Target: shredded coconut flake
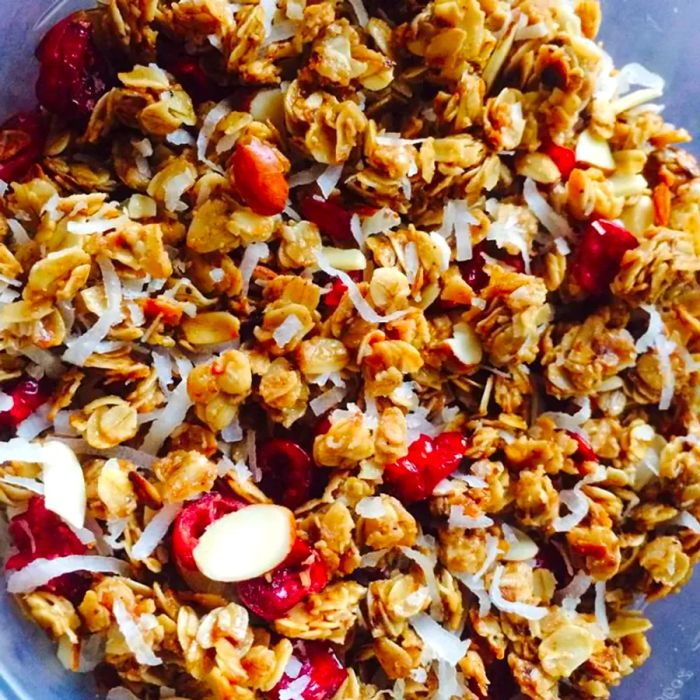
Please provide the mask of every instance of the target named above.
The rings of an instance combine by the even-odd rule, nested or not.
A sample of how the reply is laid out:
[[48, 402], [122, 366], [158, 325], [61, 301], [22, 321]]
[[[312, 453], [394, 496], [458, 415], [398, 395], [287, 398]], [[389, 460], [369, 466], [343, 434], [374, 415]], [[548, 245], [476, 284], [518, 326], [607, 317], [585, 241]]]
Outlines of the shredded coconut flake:
[[112, 327], [121, 320], [122, 285], [113, 264], [109, 259], [103, 256], [98, 256], [97, 261], [101, 271], [107, 299], [107, 308], [97, 321], [86, 333], [79, 337], [67, 342], [68, 348], [63, 355], [63, 359], [75, 365], [82, 366], [104, 338]]
[[243, 438], [243, 432], [239, 420], [237, 416], [232, 422], [221, 431], [221, 436], [224, 441], [228, 443], [240, 442]]
[[454, 666], [465, 656], [470, 644], [470, 640], [461, 640], [458, 636], [447, 630], [426, 613], [421, 613], [409, 619], [411, 625], [432, 653], [433, 657], [444, 661]]
[[411, 285], [415, 282], [419, 267], [419, 260], [417, 247], [415, 243], [411, 241], [405, 245], [404, 266], [407, 278]]
[[289, 179], [288, 185], [290, 189], [310, 184], [317, 182], [322, 173], [327, 169], [322, 165], [317, 164], [308, 169], [294, 173]]
[[157, 666], [162, 664], [162, 660], [154, 654], [153, 650], [148, 644], [143, 636], [143, 632], [137, 621], [126, 608], [120, 598], [115, 598], [113, 605], [112, 610], [118, 626], [127, 645], [135, 657], [138, 663], [148, 666]]
[[589, 511], [590, 504], [588, 498], [579, 491], [577, 487], [572, 490], [567, 490], [560, 492], [559, 497], [560, 503], [566, 506], [571, 512], [565, 516], [558, 516], [553, 523], [553, 528], [555, 532], [569, 532], [575, 527], [585, 518]]
[[465, 515], [461, 506], [451, 506], [448, 523], [450, 528], [455, 528], [476, 529], [489, 527], [494, 524], [494, 521], [486, 515], [481, 515], [475, 518]]
[[355, 508], [356, 513], [366, 519], [379, 519], [385, 516], [387, 512], [385, 505], [381, 497], [365, 497], [358, 502]]
[[669, 410], [675, 389], [675, 377], [670, 357], [677, 348], [676, 344], [669, 340], [666, 335], [666, 329], [662, 318], [657, 309], [652, 305], [645, 304], [640, 306], [649, 316], [649, 322], [646, 332], [636, 341], [635, 348], [638, 353], [644, 353], [653, 347], [657, 352], [662, 379], [662, 390], [659, 405], [660, 410]]
[[556, 595], [555, 600], [560, 601], [564, 608], [572, 612], [576, 610], [583, 596], [590, 588], [593, 581], [591, 577], [584, 572], [580, 571], [576, 574], [566, 587], [562, 588]]
[[315, 415], [318, 416], [322, 415], [336, 406], [345, 398], [346, 392], [343, 387], [334, 387], [321, 394], [310, 402], [309, 406]]
[[397, 227], [401, 224], [401, 219], [399, 215], [391, 209], [384, 207], [362, 221], [362, 231], [364, 239], [380, 233], [385, 233]]
[[269, 256], [270, 252], [267, 243], [257, 242], [249, 245], [246, 249], [241, 262], [240, 269], [242, 280], [242, 296], [247, 296], [251, 279], [254, 271], [260, 260]]
[[158, 417], [153, 423], [144, 439], [141, 450], [146, 453], [155, 455], [169, 436], [184, 420], [188, 410], [192, 403], [187, 390], [186, 377], [183, 377], [181, 382], [168, 398], [168, 402]]
[[182, 503], [174, 503], [163, 506], [150, 521], [144, 530], [141, 536], [132, 549], [131, 553], [134, 560], [142, 560], [150, 556], [157, 546], [163, 539], [169, 528], [172, 523], [182, 509]]
[[606, 585], [605, 581], [600, 581], [595, 583], [595, 598], [594, 609], [596, 620], [603, 633], [604, 637], [608, 637], [609, 633], [609, 626], [606, 609], [605, 599], [606, 589]]
[[172, 365], [170, 357], [164, 353], [156, 350], [152, 353], [153, 365], [157, 375], [160, 387], [166, 397], [170, 395], [170, 386], [173, 382]]
[[369, 21], [369, 16], [367, 11], [362, 0], [349, 0], [350, 4], [352, 7], [356, 17], [359, 25], [363, 27], [366, 27]]
[[0, 482], [19, 487], [40, 495], [44, 495], [44, 485], [37, 480], [29, 478], [10, 475], [6, 475], [0, 478]]
[[505, 570], [503, 566], [499, 565], [495, 569], [489, 591], [489, 595], [493, 605], [501, 611], [518, 615], [526, 619], [535, 621], [540, 620], [548, 614], [548, 609], [518, 602], [508, 601], [503, 596], [500, 587], [503, 574]]
[[529, 247], [525, 232], [518, 224], [517, 220], [514, 216], [510, 216], [505, 222], [497, 221], [490, 224], [489, 230], [487, 236], [487, 240], [494, 241], [498, 247], [502, 249], [511, 246], [520, 250], [524, 262], [525, 270], [530, 275], [530, 266]]
[[669, 524], [689, 529], [695, 534], [700, 534], [700, 523], [697, 518], [687, 511], [682, 511], [679, 515], [672, 519]]
[[365, 244], [364, 235], [360, 218], [358, 214], [353, 214], [351, 218], [350, 225], [351, 233], [361, 249]]
[[272, 335], [273, 338], [278, 348], [282, 349], [288, 344], [303, 327], [298, 317], [294, 314], [289, 314], [284, 320], [275, 330]]
[[422, 569], [424, 576], [433, 604], [434, 613], [440, 613], [441, 598], [435, 572], [436, 560], [416, 550], [406, 547], [401, 547], [402, 553], [408, 558], [415, 562]]
[[30, 440], [36, 437], [45, 430], [51, 426], [51, 421], [48, 420], [48, 414], [51, 408], [49, 404], [43, 404], [37, 410], [18, 425], [16, 433], [17, 437], [24, 439]]
[[362, 318], [369, 323], [386, 323], [394, 321], [406, 315], [406, 310], [398, 311], [385, 316], [378, 314], [369, 304], [363, 296], [353, 279], [347, 273], [332, 266], [322, 251], [316, 250], [316, 257], [319, 268], [328, 275], [340, 279], [347, 288], [351, 300], [355, 308]]
[[211, 109], [204, 121], [196, 141], [198, 159], [220, 174], [224, 174], [222, 169], [216, 164], [207, 158], [206, 154], [210, 140], [214, 133], [219, 122], [233, 110], [233, 105], [228, 98], [219, 103]]
[[343, 165], [328, 165], [318, 178], [317, 183], [322, 195], [325, 200], [331, 195], [342, 175]]
[[172, 132], [166, 136], [166, 141], [174, 145], [195, 145], [195, 138], [189, 132], [182, 128], [180, 128]]
[[125, 576], [129, 575], [130, 568], [127, 563], [118, 559], [99, 556], [72, 555], [49, 560], [42, 558], [36, 559], [22, 569], [10, 573], [7, 579], [7, 590], [11, 593], [28, 593], [45, 584], [52, 579], [65, 574], [80, 571], [85, 571], [97, 573], [113, 573]]
[[31, 240], [25, 228], [18, 220], [10, 218], [7, 221], [8, 226], [13, 237], [14, 243], [18, 245], [23, 245], [31, 242]]
[[665, 85], [664, 79], [659, 75], [650, 71], [638, 63], [631, 63], [622, 67], [619, 72], [618, 79], [618, 86], [619, 94], [624, 94], [628, 92], [633, 85], [651, 89], [663, 92]]
[[525, 181], [523, 194], [526, 202], [531, 211], [547, 231], [558, 240], [564, 239], [570, 240], [574, 237], [574, 233], [566, 218], [555, 211], [539, 191], [535, 182], [529, 178]]

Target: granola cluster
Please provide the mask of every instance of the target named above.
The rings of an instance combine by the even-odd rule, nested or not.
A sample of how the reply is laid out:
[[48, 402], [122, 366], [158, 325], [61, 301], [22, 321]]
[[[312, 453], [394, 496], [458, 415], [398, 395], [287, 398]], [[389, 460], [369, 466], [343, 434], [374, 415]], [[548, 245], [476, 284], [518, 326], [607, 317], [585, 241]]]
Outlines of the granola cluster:
[[[596, 40], [602, 14], [597, 0], [111, 0], [59, 22], [41, 43], [38, 111], [17, 115], [0, 127], [0, 496], [9, 521], [8, 585], [24, 609], [58, 644], [58, 657], [70, 671], [95, 672], [108, 698], [253, 700], [506, 699], [561, 700], [602, 699], [651, 655], [642, 604], [679, 591], [700, 555], [700, 166], [681, 146], [690, 136], [661, 117], [662, 79], [635, 63], [618, 70]], [[289, 513], [293, 537], [275, 566], [242, 579], [210, 572], [266, 556], [237, 535], [211, 560], [215, 526], [274, 506]]]

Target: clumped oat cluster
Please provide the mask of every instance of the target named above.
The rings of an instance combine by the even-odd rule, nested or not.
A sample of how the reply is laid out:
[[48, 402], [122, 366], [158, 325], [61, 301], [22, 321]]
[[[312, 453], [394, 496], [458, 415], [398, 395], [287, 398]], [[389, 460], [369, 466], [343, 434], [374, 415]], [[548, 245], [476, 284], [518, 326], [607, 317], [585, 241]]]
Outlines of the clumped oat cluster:
[[16, 115], [0, 127], [0, 461], [0, 495], [9, 519], [8, 587], [26, 612], [57, 642], [59, 660], [73, 672], [94, 673], [110, 700], [166, 698], [254, 700], [590, 699], [601, 698], [650, 656], [641, 604], [678, 592], [700, 552], [700, 285], [700, 168], [680, 147], [690, 136], [665, 121], [657, 104], [664, 80], [635, 63], [617, 70], [595, 37], [601, 20], [598, 0], [107, 0], [52, 27], [39, 47], [38, 110]]

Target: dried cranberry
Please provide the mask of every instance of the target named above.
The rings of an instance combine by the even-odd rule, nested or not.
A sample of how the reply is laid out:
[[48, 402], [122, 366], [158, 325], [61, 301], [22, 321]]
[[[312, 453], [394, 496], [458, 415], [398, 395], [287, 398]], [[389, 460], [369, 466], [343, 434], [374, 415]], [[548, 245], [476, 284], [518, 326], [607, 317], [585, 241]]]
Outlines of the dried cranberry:
[[322, 234], [331, 240], [335, 245], [344, 245], [356, 243], [351, 231], [351, 222], [354, 211], [346, 207], [337, 199], [326, 200], [318, 194], [305, 194], [299, 202], [300, 214], [306, 220], [316, 224]]
[[524, 270], [524, 262], [521, 256], [510, 254], [487, 241], [482, 241], [474, 247], [472, 257], [470, 260], [460, 263], [459, 268], [463, 278], [475, 292], [479, 292], [487, 286], [489, 282], [489, 276], [485, 270], [485, 261], [483, 253], [503, 262], [521, 274]]
[[552, 142], [548, 142], [543, 146], [544, 153], [551, 158], [557, 167], [563, 179], [567, 180], [576, 165], [576, 154], [574, 150], [570, 148], [561, 146]]
[[197, 567], [193, 556], [193, 552], [205, 530], [209, 525], [227, 514], [245, 508], [245, 503], [233, 497], [224, 496], [219, 493], [208, 493], [184, 508], [180, 513], [175, 521], [172, 539], [172, 549], [175, 560], [178, 566], [186, 570], [197, 571]]
[[243, 604], [262, 619], [269, 621], [282, 617], [293, 607], [306, 598], [309, 594], [321, 591], [328, 583], [327, 569], [317, 553], [302, 540], [298, 539], [288, 557], [279, 567], [267, 574], [238, 584], [238, 595]]
[[622, 260], [626, 252], [636, 248], [639, 244], [635, 236], [618, 223], [601, 219], [591, 222], [586, 228], [581, 239], [572, 264], [572, 272], [577, 282], [584, 291], [594, 296], [599, 296], [605, 293], [619, 271]]
[[[25, 512], [12, 518], [9, 525], [9, 531], [13, 544], [18, 550], [6, 563], [6, 570], [20, 570], [36, 559], [52, 559], [73, 555], [84, 555], [87, 549], [70, 528], [54, 513], [46, 509], [44, 497], [34, 496], [29, 502]], [[90, 579], [89, 575], [77, 572], [56, 577], [41, 588], [78, 602], [89, 586]]]
[[575, 458], [581, 461], [598, 461], [598, 457], [589, 442], [580, 434], [568, 431], [569, 436], [577, 442], [578, 448], [575, 454]]
[[294, 641], [292, 656], [301, 666], [296, 665], [295, 673], [291, 674], [286, 671], [276, 686], [268, 692], [268, 700], [279, 700], [284, 697], [299, 700], [329, 700], [339, 689], [347, 677], [347, 673], [332, 647], [325, 642], [311, 641]]
[[549, 570], [554, 576], [560, 588], [566, 586], [572, 578], [565, 559], [561, 551], [552, 543], [548, 543], [541, 546], [535, 558], [535, 568], [541, 568]]
[[323, 299], [325, 306], [331, 309], [334, 309], [338, 307], [347, 290], [347, 286], [340, 280], [336, 279], [332, 284], [330, 291], [324, 295]]
[[312, 477], [312, 463], [309, 454], [298, 444], [288, 440], [274, 439], [267, 442], [257, 450], [257, 463], [263, 474], [260, 486], [263, 491], [277, 503], [294, 510], [307, 501], [310, 493]]
[[111, 82], [111, 77], [108, 63], [95, 44], [92, 25], [84, 13], [76, 13], [69, 16], [50, 29], [37, 48], [36, 56], [40, 63], [40, 69], [36, 92], [40, 104], [50, 112], [54, 113], [79, 126], [86, 123], [100, 98], [107, 92]]
[[456, 431], [442, 434], [435, 439], [422, 435], [410, 445], [407, 455], [384, 469], [384, 478], [386, 483], [403, 503], [413, 503], [426, 499], [431, 495], [437, 484], [456, 470], [460, 464], [468, 445], [468, 439]]
[[0, 127], [0, 180], [7, 182], [21, 180], [27, 173], [33, 164], [37, 162], [41, 156], [45, 142], [45, 128], [44, 119], [38, 109], [31, 112], [18, 113], [3, 123]]
[[14, 431], [18, 425], [47, 401], [49, 397], [45, 385], [32, 378], [26, 378], [19, 381], [9, 392], [13, 402], [13, 406], [9, 409], [0, 413], [0, 427]]
[[174, 76], [177, 81], [185, 90], [196, 105], [208, 101], [219, 101], [225, 97], [228, 90], [214, 82], [210, 76], [202, 69], [200, 57], [179, 54], [163, 62], [163, 67]]

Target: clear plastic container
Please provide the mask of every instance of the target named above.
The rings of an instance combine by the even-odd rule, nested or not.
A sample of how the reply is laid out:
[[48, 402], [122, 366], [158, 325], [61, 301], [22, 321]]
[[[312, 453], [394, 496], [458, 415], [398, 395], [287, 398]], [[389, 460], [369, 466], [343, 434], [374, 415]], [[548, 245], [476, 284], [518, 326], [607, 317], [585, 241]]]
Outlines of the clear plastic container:
[[[602, 33], [607, 49], [619, 64], [636, 61], [663, 75], [668, 82], [664, 101], [668, 118], [700, 137], [700, 45], [695, 30], [700, 22], [700, 2], [696, 0], [603, 0], [605, 18]], [[653, 649], [652, 659], [612, 692], [614, 700], [698, 700], [700, 695], [700, 583], [697, 575], [682, 593], [651, 606], [651, 618], [656, 624], [649, 636]], [[57, 662], [54, 646], [36, 626], [24, 619], [12, 600], [7, 595], [0, 595], [0, 697], [4, 700], [85, 700], [97, 697], [89, 677], [69, 673]], [[3, 59], [0, 86], [0, 118], [33, 104], [33, 85], [35, 66], [32, 56], [37, 41], [46, 30], [71, 10], [92, 4], [89, 0], [0, 0], [0, 54]], [[700, 154], [700, 141], [689, 149]]]

